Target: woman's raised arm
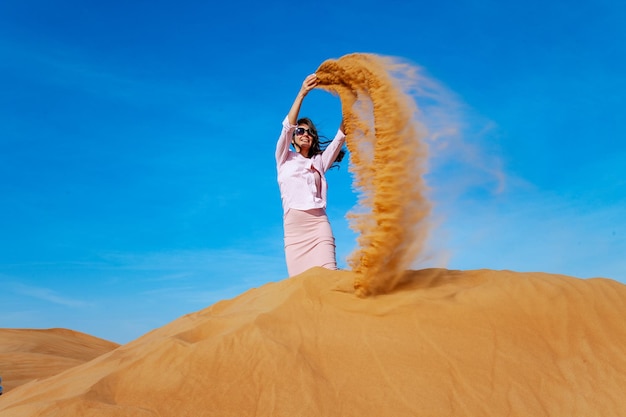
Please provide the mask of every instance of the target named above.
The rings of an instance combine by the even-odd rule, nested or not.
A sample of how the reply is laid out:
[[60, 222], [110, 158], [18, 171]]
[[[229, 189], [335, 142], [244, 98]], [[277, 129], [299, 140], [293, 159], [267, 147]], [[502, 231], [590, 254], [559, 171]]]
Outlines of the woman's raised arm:
[[288, 116], [288, 120], [291, 125], [295, 125], [298, 119], [298, 115], [303, 101], [308, 92], [315, 88], [317, 86], [318, 82], [316, 74], [310, 74], [304, 80], [300, 90], [293, 103], [289, 111]]

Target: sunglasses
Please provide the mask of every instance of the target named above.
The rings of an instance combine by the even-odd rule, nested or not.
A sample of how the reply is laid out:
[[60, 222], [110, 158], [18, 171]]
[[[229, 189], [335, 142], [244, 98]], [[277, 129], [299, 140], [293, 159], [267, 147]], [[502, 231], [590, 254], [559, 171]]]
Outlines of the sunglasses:
[[314, 136], [313, 132], [310, 129], [299, 127], [295, 129], [295, 134], [299, 136], [301, 136], [305, 134], [306, 132], [310, 137], [314, 137]]

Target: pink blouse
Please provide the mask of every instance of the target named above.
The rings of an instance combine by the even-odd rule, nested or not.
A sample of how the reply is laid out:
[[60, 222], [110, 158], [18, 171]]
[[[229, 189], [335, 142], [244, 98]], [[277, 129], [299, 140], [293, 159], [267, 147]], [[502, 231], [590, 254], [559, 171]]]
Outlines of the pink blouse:
[[291, 139], [296, 125], [291, 125], [285, 116], [281, 133], [276, 148], [276, 157], [278, 176], [278, 182], [282, 199], [283, 211], [285, 215], [289, 209], [306, 210], [317, 208], [326, 208], [327, 192], [327, 183], [324, 175], [335, 160], [345, 141], [345, 135], [340, 129], [333, 140], [321, 154], [308, 158], [290, 149]]

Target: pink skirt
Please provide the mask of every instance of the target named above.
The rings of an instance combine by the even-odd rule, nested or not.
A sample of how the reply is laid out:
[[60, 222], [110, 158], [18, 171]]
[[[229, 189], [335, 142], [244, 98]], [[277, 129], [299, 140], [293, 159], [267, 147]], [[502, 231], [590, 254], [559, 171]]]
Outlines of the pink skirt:
[[289, 209], [284, 217], [284, 236], [286, 260], [289, 276], [297, 275], [315, 266], [336, 270], [335, 242], [327, 215], [324, 209], [313, 209], [305, 211]]

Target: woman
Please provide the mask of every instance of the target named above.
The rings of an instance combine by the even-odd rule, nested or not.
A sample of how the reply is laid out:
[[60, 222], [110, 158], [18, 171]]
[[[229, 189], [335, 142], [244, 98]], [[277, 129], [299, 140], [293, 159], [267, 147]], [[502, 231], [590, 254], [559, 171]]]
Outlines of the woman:
[[[335, 253], [335, 242], [326, 212], [327, 187], [325, 172], [336, 162], [340, 161], [344, 153], [342, 149], [345, 139], [343, 120], [335, 138], [322, 150], [317, 131], [312, 121], [307, 118], [297, 119], [304, 97], [319, 84], [316, 75], [312, 74], [306, 77], [298, 94], [295, 99], [289, 112], [283, 122], [282, 130], [277, 144], [276, 153], [279, 186], [283, 205], [285, 252], [289, 276], [297, 275], [314, 266], [319, 266], [331, 269], [337, 269]], [[291, 151], [290, 144], [295, 150]]]

